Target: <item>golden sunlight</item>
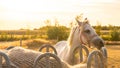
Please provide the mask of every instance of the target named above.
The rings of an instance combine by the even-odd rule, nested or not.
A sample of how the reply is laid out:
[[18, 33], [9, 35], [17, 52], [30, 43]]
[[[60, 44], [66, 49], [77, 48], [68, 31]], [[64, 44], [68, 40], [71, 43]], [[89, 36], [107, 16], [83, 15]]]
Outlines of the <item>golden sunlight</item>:
[[[102, 25], [112, 24], [112, 22], [116, 21], [116, 26], [117, 25], [119, 25], [118, 21], [117, 21], [119, 17], [117, 13], [120, 11], [120, 10], [116, 8], [120, 8], [119, 6], [120, 2], [116, 0], [98, 0], [100, 1], [92, 0], [0, 0], [0, 29], [17, 29], [24, 28], [28, 27], [26, 25], [29, 25], [31, 29], [36, 28], [38, 28], [45, 25], [44, 22], [44, 20], [49, 19], [51, 20], [58, 19], [59, 23], [63, 25], [68, 25], [69, 23], [69, 22], [73, 21], [75, 16], [80, 14], [83, 13], [84, 13], [85, 17], [88, 17], [90, 20], [92, 25], [96, 25], [96, 21], [98, 20], [100, 21]], [[5, 25], [8, 24], [11, 23], [10, 26], [12, 27], [5, 28], [9, 25]], [[113, 8], [115, 12], [116, 10], [115, 14], [113, 11]], [[25, 26], [18, 26], [20, 25], [24, 25]], [[114, 14], [114, 18], [113, 17]], [[4, 22], [4, 26], [3, 24]], [[15, 25], [16, 23], [16, 27]]]

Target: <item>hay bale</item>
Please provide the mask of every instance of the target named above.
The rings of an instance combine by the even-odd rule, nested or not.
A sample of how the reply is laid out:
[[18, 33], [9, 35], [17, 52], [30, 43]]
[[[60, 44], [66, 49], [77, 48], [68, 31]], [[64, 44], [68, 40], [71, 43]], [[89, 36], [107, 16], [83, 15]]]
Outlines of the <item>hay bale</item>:
[[[43, 54], [43, 53], [31, 50], [22, 48], [20, 47], [15, 47], [13, 48], [7, 51], [9, 52], [7, 54], [10, 59], [11, 62], [15, 65], [20, 68], [33, 68], [34, 61], [36, 57], [42, 54]], [[70, 66], [68, 64], [63, 61], [62, 60], [62, 64], [63, 68], [70, 68]], [[52, 64], [56, 64], [55, 67], [56, 65], [56, 67], [53, 68], [56, 68], [57, 67], [57, 63], [56, 62], [54, 59], [52, 59], [50, 60]], [[44, 59], [43, 61], [42, 59], [41, 63], [44, 64], [46, 64]], [[40, 66], [40, 68], [41, 68], [41, 67]]]
[[9, 57], [11, 62], [17, 66], [21, 68], [32, 68], [32, 66], [36, 57], [41, 54], [42, 54], [42, 53], [31, 50], [26, 49], [19, 47], [14, 47], [14, 48], [9, 50], [7, 54], [8, 54], [8, 58]]
[[[9, 50], [8, 50], [7, 54], [12, 64], [13, 65], [18, 68], [33, 68], [34, 61], [36, 58], [38, 56], [42, 54], [43, 54], [43, 53], [35, 51], [28, 49], [27, 49], [20, 47], [15, 47], [13, 48]], [[87, 65], [85, 64], [79, 64], [72, 66], [65, 62], [61, 60], [62, 67], [65, 68], [86, 68]], [[57, 68], [58, 64], [59, 63], [54, 60], [54, 59], [50, 59], [50, 65], [55, 65], [53, 66], [55, 67], [51, 66], [51, 68], [56, 68]], [[44, 67], [46, 64], [45, 62], [47, 61], [43, 59], [44, 60], [40, 61], [40, 65], [42, 64], [44, 65], [42, 65], [43, 67], [40, 66], [39, 67], [40, 68], [44, 68]]]

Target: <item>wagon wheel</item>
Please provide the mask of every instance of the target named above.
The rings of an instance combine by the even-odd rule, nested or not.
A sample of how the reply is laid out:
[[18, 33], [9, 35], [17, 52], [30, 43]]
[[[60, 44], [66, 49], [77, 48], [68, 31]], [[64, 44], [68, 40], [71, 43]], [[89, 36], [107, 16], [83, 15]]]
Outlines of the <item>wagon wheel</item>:
[[16, 46], [10, 46], [5, 49], [8, 50], [9, 50], [15, 47]]
[[104, 47], [101, 48], [101, 53], [103, 54], [104, 60], [105, 68], [107, 68], [107, 56], [108, 58], [107, 49]]
[[61, 61], [57, 56], [57, 55], [50, 53], [44, 53], [46, 54], [39, 55], [35, 60], [33, 66], [33, 68], [62, 68], [62, 64]]
[[46, 52], [50, 52], [50, 50], [51, 48], [56, 55], [57, 55], [57, 52], [55, 48], [49, 44], [46, 44], [42, 45], [39, 49], [40, 53], [44, 48], [46, 48]]
[[[0, 68], [4, 67], [11, 68], [10, 63], [10, 61], [8, 57], [5, 53], [1, 52], [0, 53]], [[2, 66], [2, 63], [5, 59], [4, 66]]]
[[87, 64], [87, 68], [105, 68], [103, 55], [102, 54], [100, 51], [96, 50], [93, 51], [89, 54]]
[[107, 58], [108, 57], [107, 50], [105, 47], [102, 47], [101, 50], [102, 53], [105, 58]]
[[[89, 51], [86, 46], [80, 45], [81, 46], [77, 46], [73, 52], [73, 59], [75, 58], [75, 52], [79, 49], [80, 62], [81, 64], [81, 62], [85, 62], [86, 61], [89, 54]], [[73, 61], [74, 65], [75, 63], [74, 59]], [[83, 53], [84, 53], [84, 54], [83, 55]], [[85, 59], [86, 59], [86, 60], [85, 61]]]

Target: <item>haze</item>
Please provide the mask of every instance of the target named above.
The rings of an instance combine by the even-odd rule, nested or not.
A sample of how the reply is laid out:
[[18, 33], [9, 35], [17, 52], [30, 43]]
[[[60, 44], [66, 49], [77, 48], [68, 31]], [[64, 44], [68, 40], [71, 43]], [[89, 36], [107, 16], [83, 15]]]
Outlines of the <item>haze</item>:
[[96, 25], [98, 20], [101, 24], [102, 25], [106, 25], [110, 24], [113, 25], [120, 26], [120, 7], [120, 1], [118, 0], [98, 0], [100, 1], [94, 0], [0, 0], [0, 30], [16, 30], [22, 28], [28, 28], [32, 29], [41, 27], [46, 25], [45, 24], [44, 21], [47, 19], [51, 20], [53, 23], [56, 18], [62, 26], [63, 25], [68, 26], [71, 21], [74, 21], [75, 16], [80, 14], [83, 13], [85, 18], [87, 16], [90, 21], [91, 25]]

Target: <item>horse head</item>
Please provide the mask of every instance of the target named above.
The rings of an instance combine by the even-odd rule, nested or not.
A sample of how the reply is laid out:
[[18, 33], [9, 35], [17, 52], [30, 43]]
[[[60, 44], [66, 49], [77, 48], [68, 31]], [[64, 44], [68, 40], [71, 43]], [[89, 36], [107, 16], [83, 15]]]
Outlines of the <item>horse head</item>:
[[79, 39], [81, 43], [89, 46], [89, 47], [92, 46], [97, 48], [98, 49], [102, 49], [100, 48], [104, 46], [104, 42], [102, 38], [100, 38], [100, 37], [95, 31], [91, 25], [90, 26], [89, 21], [86, 17], [84, 20], [85, 21], [80, 21], [79, 17], [77, 15], [76, 20], [78, 22], [79, 28]]

